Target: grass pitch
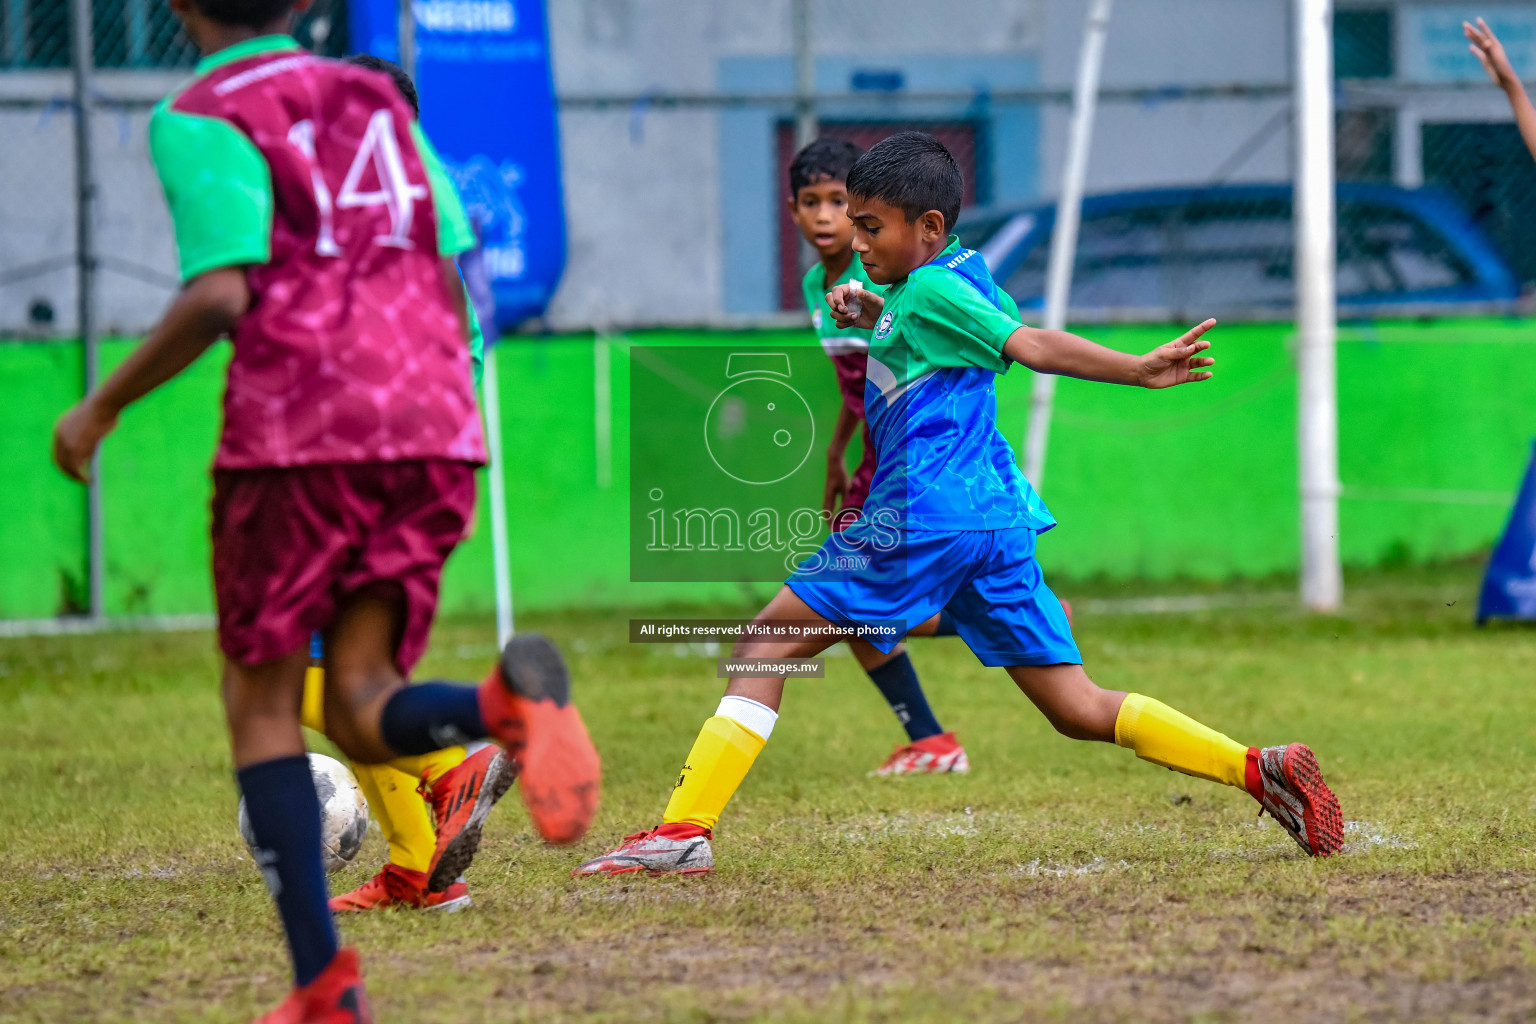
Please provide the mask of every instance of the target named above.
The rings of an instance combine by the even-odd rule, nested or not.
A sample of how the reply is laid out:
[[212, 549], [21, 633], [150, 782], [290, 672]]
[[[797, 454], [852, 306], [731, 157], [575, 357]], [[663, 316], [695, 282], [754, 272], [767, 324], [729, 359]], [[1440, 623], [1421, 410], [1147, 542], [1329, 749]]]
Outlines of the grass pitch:
[[[1536, 629], [1471, 627], [1473, 567], [1354, 578], [1346, 615], [1315, 618], [1252, 596], [1232, 608], [1171, 614], [1112, 614], [1079, 586], [1078, 630], [1090, 672], [1103, 684], [1151, 693], [1248, 743], [1310, 742], [1352, 822], [1343, 856], [1309, 862], [1277, 827], [1258, 825], [1248, 797], [1139, 762], [1126, 750], [1057, 738], [1000, 671], [981, 669], [955, 639], [913, 642], [913, 655], [943, 722], [960, 733], [975, 766], [969, 777], [866, 779], [900, 735], [888, 711], [850, 657], [831, 657], [827, 680], [792, 682], [777, 731], [717, 832], [718, 874], [707, 878], [571, 880], [568, 869], [625, 834], [655, 824], [688, 744], [719, 698], [711, 661], [681, 648], [628, 645], [624, 615], [529, 617], [568, 651], [583, 708], [606, 763], [604, 804], [591, 836], [575, 850], [536, 844], [514, 796], [497, 810], [470, 878], [475, 909], [453, 917], [391, 912], [345, 921], [345, 939], [360, 945], [378, 1018], [395, 1022], [546, 1021], [1515, 1020], [1536, 1014], [1536, 878], [1531, 781], [1536, 714]], [[214, 646], [207, 634], [0, 641], [0, 1020], [247, 1022], [282, 997], [289, 981], [275, 914], [235, 831], [235, 795], [216, 691]], [[486, 622], [441, 626], [423, 673], [477, 679], [494, 657]], [[356, 865], [332, 879], [337, 891], [366, 879], [385, 855], [375, 832]]]

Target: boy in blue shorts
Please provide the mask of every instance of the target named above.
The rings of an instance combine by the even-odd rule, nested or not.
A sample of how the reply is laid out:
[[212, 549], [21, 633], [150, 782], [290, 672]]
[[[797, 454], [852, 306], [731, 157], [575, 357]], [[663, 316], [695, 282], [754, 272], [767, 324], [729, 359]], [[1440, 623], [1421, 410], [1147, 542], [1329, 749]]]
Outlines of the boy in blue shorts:
[[[834, 286], [857, 281], [863, 289], [883, 290], [869, 282], [853, 250], [852, 225], [847, 216], [846, 175], [863, 151], [848, 141], [820, 137], [797, 153], [788, 169], [790, 217], [820, 257], [803, 276], [803, 293], [814, 329], [835, 370], [842, 399], [827, 454], [828, 464], [822, 509], [835, 533], [859, 520], [877, 466], [876, 454], [864, 413], [865, 372], [870, 330], [836, 325], [825, 297]], [[943, 730], [931, 708], [909, 656], [902, 645], [883, 653], [861, 639], [848, 645], [907, 733], [908, 742], [900, 746], [871, 774], [880, 776], [969, 772], [968, 756], [952, 732]], [[950, 616], [940, 612], [914, 630], [917, 635], [954, 635]], [[846, 450], [855, 433], [862, 433], [863, 445], [860, 463], [850, 478], [845, 465]]]
[[[981, 257], [949, 235], [961, 204], [962, 178], [948, 150], [926, 133], [902, 132], [875, 145], [848, 172], [849, 216], [855, 227], [854, 247], [871, 282], [888, 286], [884, 297], [862, 295], [858, 315], [849, 307], [853, 289], [839, 284], [827, 297], [840, 325], [873, 328], [864, 400], [880, 462], [862, 518], [804, 561], [758, 619], [912, 627], [948, 606], [960, 635], [985, 665], [1002, 667], [1059, 732], [1072, 738], [1118, 743], [1157, 765], [1247, 790], [1311, 856], [1330, 856], [1342, 846], [1343, 817], [1310, 749], [1299, 743], [1263, 748], [1244, 746], [1147, 696], [1099, 688], [1085, 673], [1066, 618], [1034, 558], [1036, 537], [1056, 522], [1019, 471], [1012, 451], [997, 429], [994, 378], [1016, 361], [1036, 371], [1160, 389], [1210, 379], [1206, 322], [1142, 357], [1116, 352], [1073, 335], [1023, 326], [1011, 301], [996, 287]], [[732, 677], [716, 716], [706, 723], [682, 770], [660, 826], [628, 837], [615, 849], [576, 868], [575, 874], [702, 873], [713, 869], [712, 827], [774, 728], [785, 683], [782, 677]], [[829, 641], [812, 636], [798, 641], [747, 639], [736, 645], [738, 658], [805, 658], [821, 652]], [[865, 563], [852, 573], [830, 567]]]

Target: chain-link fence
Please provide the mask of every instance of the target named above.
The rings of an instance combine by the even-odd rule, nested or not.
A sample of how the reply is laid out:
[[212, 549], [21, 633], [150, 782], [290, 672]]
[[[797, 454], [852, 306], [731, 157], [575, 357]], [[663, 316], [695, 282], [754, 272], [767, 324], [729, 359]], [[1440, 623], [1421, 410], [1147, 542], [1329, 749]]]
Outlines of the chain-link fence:
[[[25, 337], [64, 337], [78, 332], [77, 249], [80, 196], [74, 123], [79, 109], [71, 73], [72, 19], [70, 0], [5, 0], [0, 5], [0, 139], [0, 179], [7, 183], [0, 213], [0, 334]], [[95, 308], [99, 323], [109, 331], [138, 332], [150, 323], [176, 285], [174, 252], [169, 223], [148, 156], [146, 124], [152, 107], [184, 78], [198, 55], [163, 0], [92, 0], [92, 60], [88, 72], [89, 139], [94, 182]], [[321, 0], [294, 22], [301, 42], [320, 52], [340, 54], [346, 51], [345, 12], [340, 0]]]
[[[587, 258], [605, 289], [567, 287], [552, 313], [557, 326], [798, 309], [798, 274], [809, 258], [783, 208], [798, 96], [790, 4], [768, 9], [735, 30], [778, 54], [731, 54], [731, 27], [676, 4], [670, 12], [652, 5], [643, 24], [634, 4], [585, 4], [556, 43], [579, 55], [561, 81], [574, 263]], [[1080, 320], [1174, 320], [1209, 312], [1231, 319], [1285, 320], [1294, 315], [1293, 72], [1289, 0], [1225, 6], [1186, 0], [1177, 7], [1122, 0], [1114, 16], [1070, 306]], [[1432, 317], [1525, 311], [1535, 276], [1535, 165], [1516, 132], [1504, 97], [1487, 83], [1459, 32], [1472, 4], [1342, 4], [1334, 18], [1339, 305], [1342, 317]], [[815, 112], [823, 132], [867, 144], [906, 126], [929, 129], [952, 148], [968, 179], [964, 240], [985, 250], [1001, 280], [1027, 310], [1041, 303], [1070, 105], [1069, 85], [1082, 18], [1079, 4], [969, 3], [943, 13], [908, 5], [809, 3]], [[1183, 59], [1170, 24], [1222, 6], [1215, 44], [1196, 66]], [[604, 62], [619, 56], [663, 84], [628, 92], [608, 88]], [[1517, 48], [1531, 46], [1536, 21], [1508, 11], [1493, 20]], [[655, 198], [614, 210], [613, 195]], [[588, 204], [604, 213], [587, 225], [578, 211]], [[636, 269], [634, 252], [666, 256]], [[717, 294], [714, 307], [699, 309], [699, 294]], [[616, 278], [634, 281], [633, 291], [610, 288]], [[710, 87], [695, 85], [712, 61]]]
[[[923, 128], [945, 141], [965, 174], [968, 207], [959, 228], [1032, 320], [1038, 319], [1067, 139], [1083, 5], [1036, 0], [561, 0], [547, 3], [559, 109], [567, 259], [563, 283], [542, 325], [556, 331], [671, 325], [804, 324], [799, 281], [811, 255], [787, 216], [787, 165], [794, 152], [797, 115], [810, 109], [822, 132], [867, 146], [900, 128]], [[1295, 310], [1292, 0], [1115, 0], [1069, 304], [1074, 322], [1157, 323], [1207, 316], [1269, 321], [1276, 361], [1244, 397], [1273, 396], [1293, 378], [1281, 339]], [[1341, 2], [1334, 19], [1339, 316], [1444, 322], [1470, 314], [1524, 312], [1536, 277], [1535, 164], [1519, 139], [1503, 94], [1490, 85], [1459, 34], [1471, 3]], [[77, 200], [69, 0], [0, 0], [0, 216], [0, 336], [69, 341], [77, 330]], [[95, 172], [96, 308], [100, 334], [136, 335], [152, 323], [176, 285], [174, 242], [144, 137], [149, 110], [185, 76], [194, 56], [161, 0], [93, 0], [89, 112]], [[1498, 508], [1501, 465], [1477, 475], [1454, 465], [1438, 478], [1344, 471], [1350, 487], [1375, 486], [1373, 501], [1453, 501]], [[301, 42], [328, 54], [349, 52], [346, 0], [321, 0], [296, 25]], [[1536, 7], [1502, 5], [1492, 19], [1521, 75], [1536, 76]], [[422, 97], [429, 133], [435, 106], [459, 103], [490, 119], [517, 97], [440, 95], [426, 82]], [[1120, 429], [1068, 404], [1058, 422], [1087, 436]], [[59, 404], [73, 396], [78, 368], [60, 370]], [[1190, 24], [1208, 26], [1198, 62], [1190, 59]], [[64, 367], [71, 345], [34, 346]], [[1486, 333], [1484, 320], [1435, 338]], [[1396, 379], [1406, 395], [1416, 384], [1417, 365]], [[1420, 523], [1449, 537], [1460, 527]]]
[[[548, 318], [552, 327], [761, 318], [800, 307], [798, 277], [810, 255], [787, 218], [785, 170], [794, 148], [796, 110], [808, 101], [824, 132], [867, 145], [906, 126], [931, 130], [951, 148], [967, 177], [966, 242], [986, 249], [1000, 277], [1027, 309], [1039, 304], [1064, 144], [1080, 11], [1026, 0], [971, 0], [952, 12], [912, 3], [806, 3], [809, 55], [796, 63], [793, 2], [763, 5], [585, 1], [549, 6], [561, 110], [571, 273]], [[1166, 58], [1155, 5], [1122, 0], [1109, 29], [1109, 52], [1071, 304], [1080, 319], [1176, 319], [1196, 310], [1275, 320], [1290, 317], [1293, 292], [1291, 58], [1285, 46], [1289, 0], [1249, 3], [1221, 25], [1221, 45], [1196, 67]], [[1536, 277], [1536, 171], [1503, 101], [1459, 40], [1460, 4], [1343, 5], [1335, 14], [1340, 305], [1345, 316], [1517, 310]], [[0, 242], [0, 332], [54, 336], [72, 331], [74, 203], [68, 0], [0, 0], [0, 125], [17, 144], [0, 151], [6, 221]], [[102, 321], [107, 327], [137, 332], [154, 317], [175, 274], [169, 232], [143, 142], [147, 109], [182, 77], [195, 55], [166, 6], [153, 0], [93, 0], [92, 139], [97, 142]], [[348, 51], [344, 0], [315, 4], [296, 23], [301, 40], [327, 54]], [[1536, 28], [1501, 8], [1514, 59], [1524, 62]], [[439, 97], [427, 92], [427, 107], [462, 102], [497, 104], [498, 97]], [[806, 66], [814, 92], [796, 90]]]

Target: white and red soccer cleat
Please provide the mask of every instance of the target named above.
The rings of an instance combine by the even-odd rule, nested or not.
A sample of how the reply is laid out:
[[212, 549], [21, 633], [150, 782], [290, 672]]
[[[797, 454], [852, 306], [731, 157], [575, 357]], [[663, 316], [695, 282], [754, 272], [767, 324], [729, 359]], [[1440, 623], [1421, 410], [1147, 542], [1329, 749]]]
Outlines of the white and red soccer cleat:
[[1343, 844], [1343, 818], [1338, 799], [1325, 783], [1313, 752], [1303, 744], [1293, 743], [1288, 745], [1268, 747], [1258, 751], [1250, 750], [1249, 791], [1261, 804], [1261, 814], [1267, 811], [1310, 856], [1327, 857], [1339, 852]]
[[897, 748], [880, 767], [869, 773], [873, 777], [904, 775], [955, 773], [967, 773], [970, 767], [967, 755], [951, 731], [942, 734], [925, 738]]
[[679, 874], [684, 875], [711, 873], [714, 868], [710, 831], [688, 824], [665, 824], [653, 829], [627, 836], [617, 848], [601, 856], [585, 862], [573, 870], [573, 876], [614, 875], [643, 872], [653, 875]]

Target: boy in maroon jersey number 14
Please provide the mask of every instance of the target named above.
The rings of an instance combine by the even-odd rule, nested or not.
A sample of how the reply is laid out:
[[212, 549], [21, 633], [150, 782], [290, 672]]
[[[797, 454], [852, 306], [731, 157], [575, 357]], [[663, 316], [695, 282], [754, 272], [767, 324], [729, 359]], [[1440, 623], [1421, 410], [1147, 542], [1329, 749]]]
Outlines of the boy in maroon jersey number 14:
[[321, 862], [319, 806], [304, 756], [300, 709], [311, 631], [324, 634], [326, 731], [351, 760], [370, 764], [490, 737], [522, 765], [520, 790], [537, 830], [551, 842], [572, 842], [586, 832], [598, 800], [600, 763], [569, 693], [569, 677], [554, 645], [534, 634], [514, 638], [482, 685], [402, 684], [425, 648], [444, 560], [461, 538], [475, 500], [474, 469], [485, 457], [471, 381], [462, 290], [451, 257], [473, 244], [464, 211], [441, 165], [387, 75], [308, 55], [285, 32], [296, 0], [169, 0], [203, 57], [192, 80], [157, 107], [150, 123], [150, 146], [171, 210], [184, 286], [157, 327], [100, 387], [62, 417], [54, 432], [54, 459], [66, 474], [83, 480], [95, 451], [124, 408], [187, 367], [223, 334], [234, 340], [213, 482], [212, 545], [225, 704], [235, 766], [262, 868], [282, 920], [293, 960], [296, 989], [263, 1024], [360, 1024], [371, 1020], [354, 951], [339, 949]]

